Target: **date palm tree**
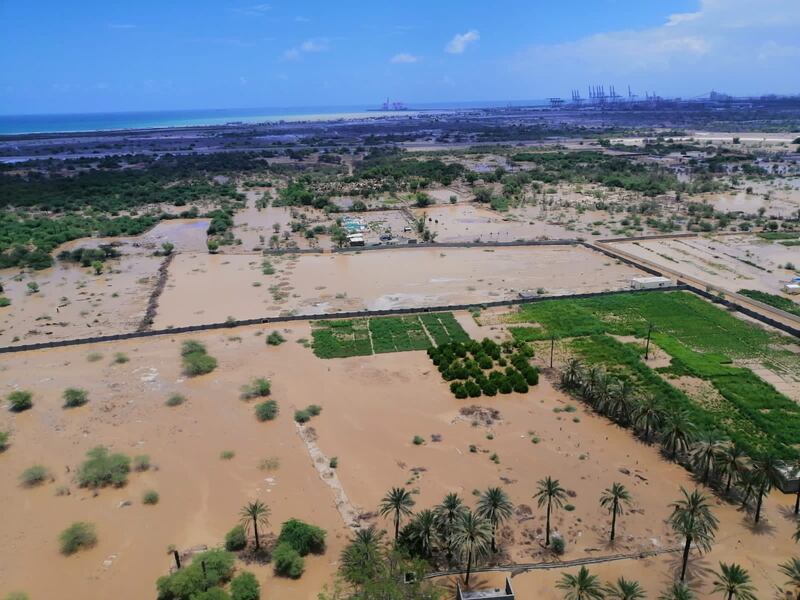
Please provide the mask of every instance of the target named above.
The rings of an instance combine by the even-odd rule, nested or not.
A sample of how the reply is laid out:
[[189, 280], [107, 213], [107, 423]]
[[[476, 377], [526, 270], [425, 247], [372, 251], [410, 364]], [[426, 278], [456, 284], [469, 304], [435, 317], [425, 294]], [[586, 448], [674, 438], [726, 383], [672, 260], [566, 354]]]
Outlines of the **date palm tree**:
[[401, 518], [412, 514], [411, 508], [415, 503], [410, 493], [404, 488], [394, 487], [382, 498], [379, 510], [381, 516], [393, 515], [395, 535], [395, 541], [397, 541], [399, 534], [399, 527]]
[[596, 365], [591, 365], [586, 369], [583, 377], [580, 383], [580, 392], [584, 399], [594, 406], [595, 403], [595, 392], [597, 388], [605, 378], [605, 371], [600, 367]]
[[616, 516], [624, 514], [624, 508], [630, 505], [631, 501], [631, 495], [624, 485], [614, 482], [611, 486], [603, 491], [600, 498], [600, 505], [604, 508], [608, 510], [612, 517], [610, 539], [612, 543], [615, 538]]
[[440, 504], [434, 509], [439, 525], [441, 532], [441, 537], [445, 540], [447, 563], [449, 567], [452, 563], [453, 549], [453, 536], [456, 524], [461, 515], [465, 513], [467, 509], [462, 500], [456, 493], [448, 493]]
[[659, 600], [695, 600], [696, 597], [693, 591], [684, 583], [682, 581], [678, 582], [675, 582], [657, 598]]
[[778, 566], [781, 572], [788, 577], [787, 584], [794, 588], [796, 600], [800, 600], [800, 557], [792, 557], [792, 558]]
[[651, 394], [646, 394], [635, 402], [632, 411], [632, 421], [634, 426], [642, 433], [645, 443], [650, 443], [651, 434], [660, 428], [663, 422], [665, 414], [662, 403], [657, 397]]
[[605, 413], [611, 401], [614, 390], [613, 380], [604, 372], [594, 381], [593, 390], [592, 405], [599, 413]]
[[438, 542], [437, 521], [433, 510], [425, 509], [416, 514], [412, 519], [410, 525], [410, 535], [412, 540], [421, 551], [423, 558], [430, 558]]
[[497, 552], [496, 539], [496, 532], [498, 525], [505, 521], [513, 515], [513, 505], [504, 490], [499, 487], [491, 487], [482, 493], [478, 501], [476, 509], [476, 514], [481, 517], [487, 519], [491, 523], [492, 529], [492, 533], [491, 546], [492, 552]]
[[581, 362], [578, 359], [572, 358], [567, 361], [561, 375], [561, 385], [567, 389], [574, 389], [579, 386], [583, 378], [584, 368]]
[[377, 530], [374, 524], [369, 527], [356, 531], [353, 537], [341, 553], [341, 568], [343, 576], [350, 584], [363, 584], [374, 579], [383, 560], [383, 537], [386, 532]]
[[718, 440], [710, 435], [706, 435], [702, 437], [692, 446], [690, 454], [690, 462], [695, 473], [700, 474], [702, 483], [707, 484], [710, 476], [712, 468], [715, 464], [715, 460], [720, 450], [720, 445]]
[[672, 528], [679, 534], [683, 535], [685, 540], [680, 581], [684, 581], [690, 551], [693, 542], [700, 553], [710, 550], [718, 525], [718, 519], [713, 515], [708, 497], [696, 489], [690, 494], [685, 488], [681, 487], [682, 498], [670, 505], [673, 511], [669, 519]]
[[752, 468], [748, 467], [740, 474], [738, 484], [742, 489], [743, 493], [741, 506], [742, 508], [746, 507], [753, 492], [753, 491], [757, 486], [756, 475]]
[[559, 480], [554, 480], [549, 476], [537, 482], [537, 491], [533, 498], [537, 498], [537, 503], [540, 508], [546, 506], [546, 546], [550, 546], [551, 520], [552, 507], [562, 508], [564, 501], [567, 497], [566, 492], [560, 485]]
[[661, 431], [663, 447], [668, 454], [671, 460], [675, 460], [679, 452], [682, 453], [686, 451], [694, 438], [695, 426], [691, 421], [686, 410], [678, 409], [674, 409], [666, 413]]
[[635, 403], [635, 389], [632, 383], [626, 379], [616, 381], [612, 387], [607, 405], [607, 415], [621, 424], [626, 426], [632, 420]]
[[727, 564], [720, 562], [720, 571], [714, 573], [715, 578], [712, 590], [716, 593], [724, 594], [726, 600], [755, 600], [754, 587], [751, 582], [750, 576], [746, 569], [737, 564]]
[[752, 468], [757, 496], [757, 502], [754, 520], [755, 524], [759, 522], [763, 499], [766, 494], [775, 486], [779, 484], [781, 479], [780, 464], [775, 456], [765, 455], [753, 461]]
[[270, 514], [270, 509], [266, 504], [260, 501], [255, 501], [247, 504], [240, 510], [240, 522], [248, 533], [252, 524], [255, 540], [255, 549], [260, 550], [259, 525], [266, 527], [269, 523], [268, 519]]
[[621, 576], [614, 582], [610, 582], [605, 585], [603, 589], [605, 597], [615, 600], [643, 600], [647, 597], [645, 591], [639, 583], [635, 581], [625, 579]]
[[723, 446], [719, 448], [715, 458], [716, 469], [726, 481], [725, 488], [725, 495], [729, 494], [732, 483], [739, 481], [747, 466], [747, 457], [742, 447], [734, 442]]
[[461, 556], [466, 558], [467, 567], [465, 583], [468, 588], [473, 561], [483, 557], [487, 552], [491, 539], [491, 525], [488, 520], [482, 518], [470, 511], [466, 511], [459, 516], [453, 536], [453, 541]]
[[[796, 515], [800, 514], [800, 487], [799, 485], [797, 490], [795, 502], [794, 513]], [[795, 478], [800, 472], [800, 458], [793, 464], [794, 474]]]
[[596, 575], [591, 575], [586, 567], [582, 566], [577, 575], [568, 573], [564, 573], [556, 584], [556, 588], [564, 590], [564, 600], [602, 600], [603, 596], [603, 589], [601, 583]]

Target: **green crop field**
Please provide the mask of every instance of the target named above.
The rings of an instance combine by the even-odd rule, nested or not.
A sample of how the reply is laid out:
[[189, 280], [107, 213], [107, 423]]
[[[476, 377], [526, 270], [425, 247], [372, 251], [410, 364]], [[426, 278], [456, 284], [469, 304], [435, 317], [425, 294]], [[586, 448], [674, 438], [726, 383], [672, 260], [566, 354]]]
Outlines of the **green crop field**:
[[417, 350], [426, 350], [433, 346], [431, 339], [438, 345], [454, 342], [469, 341], [469, 337], [451, 313], [424, 313], [426, 314], [397, 317], [384, 317], [312, 322], [313, 351], [319, 358], [340, 358], [352, 356], [364, 356], [373, 354]]
[[[798, 343], [792, 338], [771, 332], [741, 320], [692, 294], [684, 292], [653, 293], [616, 295], [590, 299], [546, 301], [524, 305], [507, 319], [512, 323], [529, 324], [512, 326], [511, 330], [516, 339], [525, 341], [572, 338], [568, 345], [587, 363], [600, 363], [610, 371], [633, 380], [642, 389], [688, 410], [699, 430], [721, 435], [739, 442], [752, 454], [768, 452], [787, 458], [797, 455], [796, 445], [800, 437], [800, 406], [747, 368], [732, 365], [734, 360], [757, 362], [779, 373], [800, 378], [800, 356], [790, 348]], [[649, 324], [653, 325], [652, 340], [672, 358], [670, 367], [652, 370], [641, 359], [641, 346], [621, 343], [607, 334], [645, 338]], [[668, 383], [673, 376], [690, 376], [708, 381], [720, 395], [713, 402], [688, 396]]]

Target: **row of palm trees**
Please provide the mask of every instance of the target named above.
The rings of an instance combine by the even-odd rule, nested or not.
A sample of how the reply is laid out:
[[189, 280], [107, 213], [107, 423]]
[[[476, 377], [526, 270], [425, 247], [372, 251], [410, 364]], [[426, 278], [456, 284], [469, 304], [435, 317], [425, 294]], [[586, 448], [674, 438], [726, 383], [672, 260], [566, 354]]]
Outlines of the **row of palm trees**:
[[[582, 567], [577, 574], [564, 573], [555, 586], [564, 592], [564, 600], [644, 600], [646, 593], [644, 589], [638, 582], [620, 577], [615, 581], [602, 584], [596, 575], [592, 575], [586, 567]], [[724, 596], [725, 600], [756, 600], [755, 591], [749, 572], [741, 566], [735, 563], [728, 564], [720, 562], [718, 571], [713, 572], [713, 593]], [[800, 558], [793, 558], [779, 566], [781, 572], [788, 577], [786, 584], [793, 589], [796, 597], [800, 599]], [[696, 596], [693, 590], [680, 580], [670, 585], [663, 593], [658, 596], [658, 600], [695, 600]]]
[[[681, 462], [692, 470], [704, 484], [714, 485], [727, 496], [736, 491], [745, 507], [755, 500], [754, 521], [758, 523], [761, 516], [763, 499], [781, 480], [780, 462], [775, 456], [766, 455], [751, 459], [738, 444], [719, 439], [709, 434], [698, 435], [697, 428], [686, 410], [675, 407], [666, 407], [660, 399], [650, 394], [638, 394], [630, 380], [615, 378], [596, 365], [586, 367], [578, 359], [569, 359], [561, 373], [561, 383], [563, 387], [586, 402], [596, 411], [625, 427], [632, 427], [648, 445], [657, 437], [665, 454], [672, 460]], [[800, 489], [795, 500], [795, 514], [800, 513]], [[800, 469], [800, 462], [795, 466]]]

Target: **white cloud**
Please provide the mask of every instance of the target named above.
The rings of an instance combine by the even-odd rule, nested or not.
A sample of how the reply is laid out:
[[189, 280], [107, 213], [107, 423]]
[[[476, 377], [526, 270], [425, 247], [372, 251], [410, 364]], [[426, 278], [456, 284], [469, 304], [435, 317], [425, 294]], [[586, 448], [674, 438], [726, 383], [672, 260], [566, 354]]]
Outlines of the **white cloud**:
[[800, 26], [800, 2], [796, 0], [701, 0], [697, 12], [670, 15], [663, 25], [644, 29], [600, 33], [564, 43], [531, 45], [508, 62], [509, 70], [534, 95], [545, 96], [588, 84], [616, 83], [619, 91], [625, 83], [669, 95], [701, 94], [713, 89], [739, 94], [768, 92], [797, 93], [799, 81], [786, 75], [797, 71], [797, 58], [800, 46], [796, 33]]
[[249, 16], [262, 16], [271, 10], [271, 5], [266, 3], [261, 3], [232, 9], [237, 13]]
[[298, 60], [305, 54], [325, 52], [329, 50], [328, 39], [326, 38], [317, 38], [304, 41], [297, 46], [284, 51], [282, 59], [290, 61]]
[[480, 36], [478, 30], [471, 30], [462, 34], [456, 34], [448, 43], [445, 47], [445, 52], [453, 54], [462, 54], [466, 49], [468, 45], [479, 40]]
[[416, 63], [421, 59], [417, 56], [413, 55], [409, 53], [398, 53], [391, 58], [390, 61], [393, 64], [405, 64]]

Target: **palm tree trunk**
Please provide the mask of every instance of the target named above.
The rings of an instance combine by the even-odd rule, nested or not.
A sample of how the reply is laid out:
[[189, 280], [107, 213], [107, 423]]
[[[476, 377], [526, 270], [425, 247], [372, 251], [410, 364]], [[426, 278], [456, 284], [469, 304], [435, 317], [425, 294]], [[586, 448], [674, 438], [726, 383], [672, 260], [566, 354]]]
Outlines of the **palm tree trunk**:
[[730, 590], [728, 593], [727, 600], [733, 600], [733, 590]]
[[708, 483], [708, 480], [710, 468], [710, 462], [707, 462], [706, 466], [705, 467], [703, 479], [703, 483], [706, 484]]
[[650, 427], [648, 422], [645, 427], [645, 442], [648, 443], [649, 443], [650, 433]]
[[796, 500], [795, 504], [794, 513], [797, 516], [800, 511], [800, 487], [799, 485], [798, 490], [798, 491], [796, 495]]
[[685, 547], [683, 554], [681, 575], [680, 577], [680, 581], [684, 581], [689, 555], [692, 540], [690, 535], [686, 539]]
[[496, 540], [496, 523], [492, 522], [492, 531], [491, 548], [493, 553], [497, 553]]
[[733, 472], [732, 471], [728, 473], [728, 474], [725, 491], [725, 494], [728, 495], [730, 490], [730, 486], [731, 486]]
[[546, 546], [549, 546], [550, 542], [550, 520], [551, 506], [551, 502], [552, 501], [548, 500], [546, 515]]
[[399, 534], [399, 527], [400, 515], [399, 511], [397, 511], [395, 517], [395, 542], [397, 542]]
[[467, 573], [466, 577], [465, 584], [468, 589], [469, 586], [469, 582], [471, 570], [472, 556], [472, 550], [471, 547], [468, 553]]
[[256, 519], [254, 517], [253, 521], [255, 538], [256, 550], [260, 550], [260, 543], [258, 529], [258, 524]]
[[760, 513], [762, 505], [764, 493], [765, 492], [763, 483], [759, 489], [757, 502], [757, 506], [755, 516], [755, 520], [754, 518], [755, 523], [758, 523], [760, 518]]
[[615, 498], [612, 513], [612, 521], [611, 530], [610, 541], [613, 542], [615, 538], [615, 527], [617, 512], [617, 501]]

